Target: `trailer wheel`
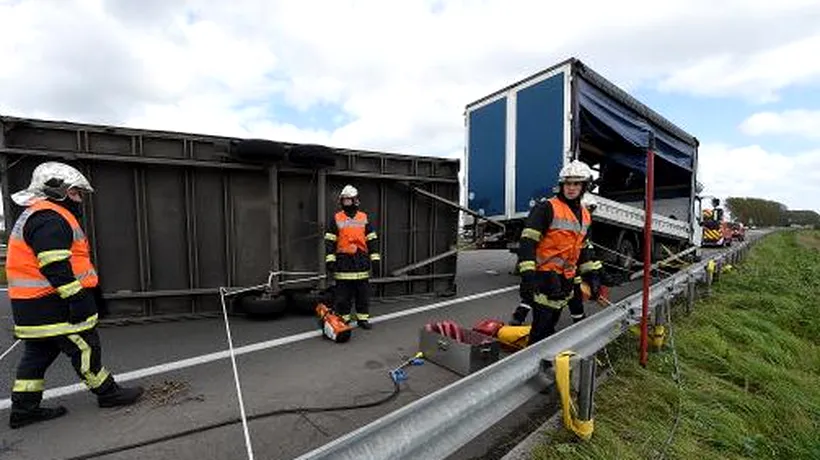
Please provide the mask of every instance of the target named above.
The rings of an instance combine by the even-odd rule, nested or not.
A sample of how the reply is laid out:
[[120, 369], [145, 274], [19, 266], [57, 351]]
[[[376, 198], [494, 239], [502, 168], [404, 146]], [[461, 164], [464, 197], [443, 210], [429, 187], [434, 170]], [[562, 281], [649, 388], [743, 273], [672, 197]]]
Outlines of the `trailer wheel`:
[[263, 319], [279, 316], [284, 313], [287, 307], [287, 300], [285, 296], [271, 297], [266, 297], [259, 295], [250, 295], [240, 298], [239, 303], [241, 311], [250, 318]]
[[290, 148], [288, 155], [289, 159], [292, 163], [310, 167], [332, 167], [336, 165], [337, 156], [332, 149], [326, 146], [315, 144], [306, 144], [304, 145], [296, 145]]
[[251, 160], [270, 162], [275, 162], [282, 161], [285, 156], [285, 147], [280, 143], [268, 140], [260, 139], [248, 139], [237, 142], [235, 148], [230, 151], [236, 157]]
[[332, 299], [333, 301], [332, 291], [328, 290], [324, 291], [313, 290], [311, 291], [295, 291], [287, 293], [288, 301], [288, 309], [296, 314], [309, 316], [315, 314], [315, 308], [319, 303], [323, 303], [327, 306], [332, 308]]
[[631, 239], [629, 234], [625, 234], [621, 239], [617, 251], [619, 254], [617, 259], [618, 266], [628, 270], [632, 268], [635, 262], [637, 254], [637, 251], [635, 246]]

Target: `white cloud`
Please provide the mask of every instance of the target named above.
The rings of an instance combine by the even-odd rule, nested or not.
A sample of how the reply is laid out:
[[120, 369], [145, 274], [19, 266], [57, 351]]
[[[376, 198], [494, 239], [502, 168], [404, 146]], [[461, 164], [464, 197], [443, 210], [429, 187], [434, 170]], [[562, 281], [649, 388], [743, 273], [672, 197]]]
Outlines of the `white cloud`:
[[735, 147], [723, 144], [705, 144], [700, 147], [699, 158], [699, 180], [707, 185], [703, 195], [713, 195], [723, 199], [730, 196], [764, 198], [780, 202], [792, 209], [814, 209], [820, 211], [818, 200], [820, 193], [820, 148], [794, 155], [788, 155], [768, 151], [757, 145]]
[[[757, 102], [776, 99], [779, 91], [792, 85], [820, 83], [820, 60], [805, 57], [819, 54], [820, 32], [816, 26], [820, 3], [807, 0], [751, 0], [662, 2], [635, 0], [550, 4], [536, 0], [519, 0], [513, 5], [500, 0], [403, 2], [383, 0], [289, 1], [245, 0], [238, 6], [215, 0], [155, 0], [136, 2], [129, 0], [0, 0], [0, 113], [227, 135], [251, 136], [423, 154], [460, 155], [464, 139], [462, 114], [465, 104], [530, 73], [574, 55], [622, 86], [651, 85], [679, 93], [740, 97]], [[298, 126], [269, 107], [284, 100], [294, 110], [307, 110], [319, 104], [336, 104], [345, 114], [338, 128]]]
[[805, 137], [811, 139], [820, 139], [820, 110], [788, 110], [781, 112], [773, 112], [769, 111], [756, 113], [745, 120], [741, 123], [740, 128], [744, 133], [751, 135], [796, 135]]
[[751, 101], [760, 103], [773, 102], [779, 99], [778, 91], [790, 85], [811, 83], [816, 84], [820, 78], [820, 60], [806, 57], [816, 55], [820, 50], [820, 34], [818, 34], [744, 56], [730, 53], [721, 53], [708, 57], [669, 76], [663, 80], [660, 86], [661, 90], [672, 90], [710, 96], [729, 96], [740, 95]]

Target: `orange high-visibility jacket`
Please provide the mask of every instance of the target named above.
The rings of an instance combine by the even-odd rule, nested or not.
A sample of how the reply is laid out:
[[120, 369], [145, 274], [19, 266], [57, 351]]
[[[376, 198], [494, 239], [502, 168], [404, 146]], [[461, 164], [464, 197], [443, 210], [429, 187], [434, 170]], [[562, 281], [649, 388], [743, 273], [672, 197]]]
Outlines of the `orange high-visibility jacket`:
[[[12, 231], [8, 242], [6, 267], [8, 283], [8, 295], [11, 300], [36, 299], [57, 293], [64, 298], [69, 297], [83, 288], [92, 288], [98, 285], [98, 276], [90, 257], [90, 249], [86, 236], [76, 218], [71, 212], [59, 205], [43, 200], [28, 207], [19, 217]], [[65, 286], [54, 287], [40, 271], [41, 267], [56, 260], [64, 260], [68, 255], [59, 250], [38, 254], [24, 241], [23, 230], [27, 219], [35, 212], [48, 209], [57, 212], [68, 222], [74, 234], [74, 239], [70, 249], [70, 264], [77, 281]]]
[[362, 211], [358, 211], [353, 218], [348, 217], [343, 211], [338, 211], [334, 217], [338, 231], [336, 243], [336, 253], [353, 255], [360, 251], [366, 254], [368, 253], [367, 237], [366, 228], [368, 224], [368, 219], [366, 214]]
[[567, 279], [575, 276], [578, 260], [582, 249], [585, 236], [591, 224], [591, 216], [585, 207], [581, 207], [582, 219], [580, 223], [572, 210], [567, 204], [555, 197], [548, 200], [553, 208], [553, 219], [545, 234], [538, 243], [536, 247], [536, 262], [538, 271], [553, 271], [563, 274]]
[[570, 207], [560, 199], [554, 197], [546, 201], [552, 209], [552, 219], [548, 226], [543, 232], [533, 229], [525, 229], [521, 236], [536, 240], [535, 255], [536, 259], [534, 263], [536, 271], [552, 271], [560, 274], [567, 278], [576, 276], [577, 264], [583, 248], [585, 238], [591, 224], [591, 216], [585, 207], [581, 206], [581, 214], [582, 218], [580, 222]]

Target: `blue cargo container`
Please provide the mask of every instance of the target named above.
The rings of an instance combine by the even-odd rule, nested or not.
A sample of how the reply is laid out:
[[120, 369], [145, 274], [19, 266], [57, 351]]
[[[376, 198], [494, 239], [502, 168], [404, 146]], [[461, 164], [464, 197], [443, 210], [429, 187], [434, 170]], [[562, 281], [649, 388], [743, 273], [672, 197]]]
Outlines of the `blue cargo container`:
[[[514, 249], [525, 217], [535, 200], [553, 195], [559, 170], [575, 157], [589, 164], [598, 176], [595, 197], [599, 205], [592, 231], [597, 242], [629, 256], [620, 259], [620, 263], [627, 265], [642, 252], [640, 234], [644, 224], [644, 208], [646, 153], [651, 147], [656, 154], [655, 169], [656, 190], [653, 211], [653, 232], [657, 241], [656, 251], [663, 245], [672, 251], [700, 245], [698, 185], [696, 181], [698, 140], [694, 138], [611, 83], [576, 59], [570, 59], [468, 104], [466, 108], [466, 162], [467, 206], [487, 218], [505, 224], [506, 234], [500, 238], [484, 240], [483, 247], [503, 247]], [[479, 221], [474, 227], [479, 234], [492, 232], [491, 228]]]

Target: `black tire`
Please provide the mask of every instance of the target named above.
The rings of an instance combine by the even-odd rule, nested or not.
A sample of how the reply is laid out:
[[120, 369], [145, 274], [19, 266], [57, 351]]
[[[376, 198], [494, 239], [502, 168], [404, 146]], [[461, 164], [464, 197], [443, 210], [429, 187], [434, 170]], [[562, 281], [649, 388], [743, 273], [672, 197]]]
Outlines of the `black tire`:
[[315, 315], [315, 308], [319, 303], [323, 303], [330, 308], [332, 308], [332, 291], [315, 291], [293, 291], [287, 293], [288, 301], [288, 309], [293, 313], [306, 316]]
[[269, 318], [281, 316], [286, 311], [288, 303], [285, 296], [280, 296], [271, 298], [267, 298], [256, 295], [250, 295], [240, 299], [239, 304], [241, 311], [247, 316], [251, 318]]
[[289, 149], [288, 156], [289, 161], [293, 164], [312, 168], [323, 167], [335, 167], [337, 156], [332, 149], [326, 146], [315, 144], [294, 145]]
[[617, 265], [627, 270], [631, 270], [636, 260], [637, 250], [630, 234], [624, 234], [619, 244], [617, 251], [619, 254], [617, 258]]
[[457, 296], [458, 291], [457, 286], [455, 283], [451, 286], [447, 288], [436, 292], [436, 297], [443, 298], [448, 298]]
[[286, 150], [284, 146], [280, 143], [268, 140], [260, 139], [248, 139], [239, 141], [232, 150], [232, 155], [238, 158], [246, 160], [270, 162], [278, 162], [284, 160]]

